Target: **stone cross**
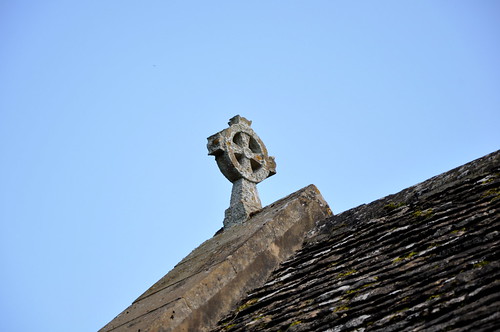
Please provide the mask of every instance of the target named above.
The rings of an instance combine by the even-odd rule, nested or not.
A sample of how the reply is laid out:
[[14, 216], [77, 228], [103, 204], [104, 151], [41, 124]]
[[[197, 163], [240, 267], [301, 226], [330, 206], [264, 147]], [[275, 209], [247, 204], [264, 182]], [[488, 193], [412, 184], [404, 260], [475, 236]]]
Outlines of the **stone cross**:
[[242, 116], [237, 115], [229, 120], [229, 127], [209, 137], [207, 147], [210, 155], [215, 156], [218, 165], [221, 171], [227, 179], [233, 183], [232, 193], [230, 203], [230, 207], [225, 211], [224, 226], [226, 228], [236, 224], [242, 223], [249, 219], [250, 215], [262, 208], [260, 199], [257, 191], [256, 184], [273, 175], [276, 174], [276, 164], [273, 157], [268, 156], [267, 150], [264, 144], [251, 127], [251, 122]]

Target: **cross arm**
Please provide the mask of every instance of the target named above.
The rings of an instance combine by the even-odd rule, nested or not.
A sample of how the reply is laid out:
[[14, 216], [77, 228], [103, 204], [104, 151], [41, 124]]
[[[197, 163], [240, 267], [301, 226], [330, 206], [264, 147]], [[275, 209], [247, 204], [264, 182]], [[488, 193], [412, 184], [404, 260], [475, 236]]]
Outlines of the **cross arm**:
[[211, 155], [216, 156], [220, 155], [224, 152], [223, 145], [223, 139], [222, 131], [208, 137], [207, 150], [208, 148], [208, 155]]

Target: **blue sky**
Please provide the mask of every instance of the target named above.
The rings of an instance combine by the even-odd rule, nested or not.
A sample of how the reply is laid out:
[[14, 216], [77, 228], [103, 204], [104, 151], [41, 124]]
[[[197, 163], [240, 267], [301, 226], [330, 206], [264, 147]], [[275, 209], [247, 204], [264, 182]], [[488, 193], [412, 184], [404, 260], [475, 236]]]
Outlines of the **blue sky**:
[[232, 186], [219, 171], [213, 157], [207, 155], [205, 138], [227, 127], [227, 120], [237, 114], [247, 117], [277, 163], [277, 174], [257, 186], [264, 206], [311, 183], [316, 184], [335, 213], [381, 198], [498, 149], [500, 144], [500, 5], [498, 1], [46, 1], [0, 1], [0, 251], [2, 266], [0, 287], [1, 331], [94, 331], [105, 325], [193, 249], [220, 229]]

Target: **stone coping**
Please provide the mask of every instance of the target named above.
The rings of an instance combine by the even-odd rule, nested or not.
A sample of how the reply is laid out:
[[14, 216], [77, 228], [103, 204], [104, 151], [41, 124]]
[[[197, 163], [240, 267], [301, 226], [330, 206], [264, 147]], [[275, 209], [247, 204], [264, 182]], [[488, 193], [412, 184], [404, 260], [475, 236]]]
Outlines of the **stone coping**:
[[281, 263], [301, 248], [306, 233], [314, 227], [317, 222], [332, 215], [331, 210], [319, 191], [314, 185], [310, 185], [266, 207], [254, 215], [246, 222], [223, 230], [202, 244], [185, 258], [166, 275], [150, 288], [131, 305], [103, 328], [99, 332], [118, 331], [136, 332], [199, 331], [206, 331], [231, 310], [246, 293], [262, 285], [270, 274]]

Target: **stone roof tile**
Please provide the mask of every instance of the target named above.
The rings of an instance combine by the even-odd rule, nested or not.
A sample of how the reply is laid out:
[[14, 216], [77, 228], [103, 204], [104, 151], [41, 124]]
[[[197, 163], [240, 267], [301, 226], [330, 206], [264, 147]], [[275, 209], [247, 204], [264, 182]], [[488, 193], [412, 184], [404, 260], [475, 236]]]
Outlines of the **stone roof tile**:
[[400, 331], [414, 330], [435, 331], [447, 330], [460, 331], [500, 330], [500, 151], [489, 155], [395, 194], [321, 221], [306, 237], [304, 247], [275, 270], [264, 286], [254, 290], [224, 319], [218, 323], [216, 331]]

